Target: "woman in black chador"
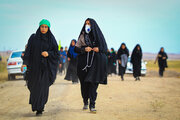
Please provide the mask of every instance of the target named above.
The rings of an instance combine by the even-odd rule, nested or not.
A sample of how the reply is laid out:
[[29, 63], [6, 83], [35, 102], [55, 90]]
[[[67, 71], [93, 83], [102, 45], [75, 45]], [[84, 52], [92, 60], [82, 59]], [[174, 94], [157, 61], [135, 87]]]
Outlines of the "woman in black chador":
[[108, 48], [107, 53], [107, 59], [108, 61], [107, 72], [109, 76], [111, 73], [111, 69], [110, 56], [110, 50]]
[[43, 19], [40, 23], [37, 31], [36, 34], [32, 34], [29, 39], [27, 47], [23, 58], [23, 63], [24, 61], [22, 68], [23, 70], [23, 67], [27, 67], [28, 71], [28, 75], [27, 78], [28, 82], [27, 85], [30, 92], [30, 98], [28, 103], [32, 105], [32, 111], [36, 111], [37, 116], [41, 115], [44, 110], [45, 104], [46, 104], [48, 100], [49, 88], [54, 82], [56, 77], [58, 61], [58, 55], [59, 57], [58, 50], [58, 46], [54, 36], [53, 35], [50, 30], [50, 24], [48, 20]]
[[74, 38], [71, 42], [68, 52], [67, 56], [68, 58], [69, 63], [66, 75], [64, 79], [68, 80], [72, 80], [73, 85], [74, 84], [78, 83], [77, 68], [77, 55], [79, 54], [75, 53], [74, 49], [75, 47], [76, 41]]
[[142, 54], [142, 50], [139, 44], [137, 44], [134, 49], [131, 56], [131, 62], [133, 66], [133, 75], [136, 81], [139, 80], [141, 79], [139, 78], [141, 75], [141, 64]]
[[158, 59], [159, 71], [159, 76], [162, 77], [163, 77], [163, 73], [165, 70], [165, 68], [169, 67], [167, 65], [167, 61], [168, 57], [166, 53], [167, 52], [165, 52], [163, 47], [162, 46], [159, 52], [155, 61], [155, 64]]
[[108, 62], [109, 65], [110, 63], [110, 74], [114, 73], [115, 75], [116, 73], [116, 58], [117, 60], [116, 54], [113, 47], [112, 49], [111, 47], [110, 58]]
[[76, 45], [75, 50], [78, 54], [79, 53], [78, 59], [77, 74], [80, 80], [81, 86], [81, 92], [84, 104], [83, 110], [84, 108], [84, 110], [88, 109], [88, 100], [90, 100], [90, 102], [89, 107], [91, 112], [96, 112], [95, 105], [97, 94], [96, 90], [97, 90], [99, 84], [107, 84], [107, 57], [106, 55], [107, 51], [107, 47], [106, 42], [102, 33], [95, 20], [88, 18], [85, 22], [85, 23], [82, 29], [78, 40]]
[[119, 63], [119, 75], [121, 75], [121, 79], [123, 82], [124, 78], [124, 75], [126, 70], [128, 59], [129, 54], [129, 50], [127, 48], [125, 43], [122, 43], [119, 49], [117, 54], [117, 58]]

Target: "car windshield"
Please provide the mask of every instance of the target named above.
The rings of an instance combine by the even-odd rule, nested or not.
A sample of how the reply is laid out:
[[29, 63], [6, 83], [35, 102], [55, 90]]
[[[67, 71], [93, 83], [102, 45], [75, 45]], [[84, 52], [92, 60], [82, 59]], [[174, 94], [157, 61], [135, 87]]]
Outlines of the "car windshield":
[[12, 53], [11, 58], [14, 58], [21, 57], [22, 53], [22, 51], [18, 52], [14, 52]]

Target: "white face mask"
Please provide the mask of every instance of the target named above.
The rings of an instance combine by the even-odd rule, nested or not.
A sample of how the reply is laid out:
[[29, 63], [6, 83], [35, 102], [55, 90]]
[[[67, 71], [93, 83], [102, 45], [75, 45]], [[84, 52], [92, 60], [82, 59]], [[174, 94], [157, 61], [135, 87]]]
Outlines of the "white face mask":
[[91, 31], [90, 25], [85, 25], [85, 32], [88, 33]]

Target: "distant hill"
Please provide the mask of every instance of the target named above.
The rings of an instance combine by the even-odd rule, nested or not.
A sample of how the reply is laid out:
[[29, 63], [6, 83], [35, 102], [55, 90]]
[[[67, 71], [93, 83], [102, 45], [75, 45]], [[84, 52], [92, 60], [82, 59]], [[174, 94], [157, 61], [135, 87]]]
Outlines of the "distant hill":
[[[155, 59], [157, 55], [158, 54], [150, 53], [143, 53], [143, 59], [146, 60], [155, 60]], [[167, 53], [169, 61], [170, 60], [180, 60], [180, 54], [169, 54]]]
[[[157, 55], [158, 54], [152, 53], [143, 53], [143, 59], [146, 60], [155, 60], [155, 59]], [[168, 59], [171, 60], [180, 60], [180, 54], [175, 54], [169, 53], [168, 55]], [[3, 56], [7, 56], [5, 57], [10, 56], [8, 55], [12, 52], [10, 51], [0, 51], [0, 55]], [[131, 54], [131, 53], [130, 52], [130, 54]]]

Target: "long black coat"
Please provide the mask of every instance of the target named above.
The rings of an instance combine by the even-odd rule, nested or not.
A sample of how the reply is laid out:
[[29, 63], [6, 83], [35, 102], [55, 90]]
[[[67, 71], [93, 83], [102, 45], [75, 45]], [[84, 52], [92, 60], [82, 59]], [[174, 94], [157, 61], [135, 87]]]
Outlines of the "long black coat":
[[111, 60], [110, 56], [110, 52], [108, 50], [107, 54], [108, 62], [108, 69], [107, 67], [108, 71], [107, 69], [109, 75], [110, 73], [111, 75], [111, 65], [110, 60], [111, 62], [110, 58]]
[[66, 75], [64, 79], [67, 80], [72, 80], [72, 82], [78, 82], [77, 69], [77, 64], [78, 60], [77, 62], [77, 57], [74, 57], [70, 52], [70, 50], [68, 50], [67, 57], [70, 58], [70, 59], [67, 71]]
[[112, 73], [116, 74], [116, 63], [117, 57], [115, 52], [111, 52], [113, 53], [110, 53], [110, 60], [109, 58], [108, 64], [110, 64], [110, 75]]
[[[167, 65], [167, 61], [168, 57], [166, 53], [167, 52], [159, 52], [159, 55], [161, 55], [161, 57], [158, 57], [158, 64], [160, 68], [164, 68], [169, 67]], [[163, 59], [163, 57], [166, 57], [166, 59]]]
[[[58, 46], [56, 41], [50, 30], [48, 31], [47, 35], [44, 40], [40, 31], [40, 29], [38, 29], [36, 33], [37, 34], [32, 34], [28, 41], [27, 49], [26, 49], [24, 57], [24, 64], [28, 66], [28, 77], [27, 75], [28, 83], [28, 88], [30, 92], [30, 98], [29, 102], [32, 106], [32, 110], [34, 111], [39, 110], [43, 110], [46, 103], [48, 99], [49, 90], [49, 86], [53, 84], [55, 80], [57, 71], [58, 59], [59, 54], [58, 51]], [[49, 55], [47, 58], [44, 57], [40, 54], [44, 51], [47, 51]]]
[[[87, 46], [81, 46], [81, 48], [77, 47], [75, 47], [75, 52], [77, 52], [79, 54], [78, 59], [77, 74], [80, 80], [82, 80], [85, 82], [90, 82], [94, 83], [107, 84], [107, 55], [106, 57], [107, 51], [107, 45], [103, 35], [95, 20], [89, 18], [86, 20], [89, 20], [91, 24], [91, 31], [88, 35], [88, 37], [91, 39], [88, 41], [89, 40], [85, 40]], [[86, 70], [81, 70], [86, 66], [87, 62], [87, 52], [85, 52], [85, 47], [86, 47], [89, 46], [92, 48], [97, 47], [99, 48], [99, 52], [94, 54], [94, 58], [92, 64], [92, 65], [89, 69], [88, 67], [86, 72]], [[83, 35], [85, 39], [86, 39], [85, 35], [87, 35], [85, 32], [85, 23], [80, 34], [80, 36]], [[88, 63], [89, 65], [92, 57], [93, 52], [92, 51], [88, 54], [90, 54], [89, 63]], [[92, 43], [92, 44], [87, 43], [89, 42]]]
[[142, 52], [141, 47], [140, 50], [137, 50], [137, 48], [138, 44], [134, 49], [131, 56], [131, 62], [133, 66], [133, 76], [136, 77], [141, 76], [141, 66]]
[[126, 54], [128, 58], [129, 54], [129, 50], [126, 48], [124, 50], [120, 48], [118, 51], [117, 55], [117, 59], [121, 60], [121, 55]]

